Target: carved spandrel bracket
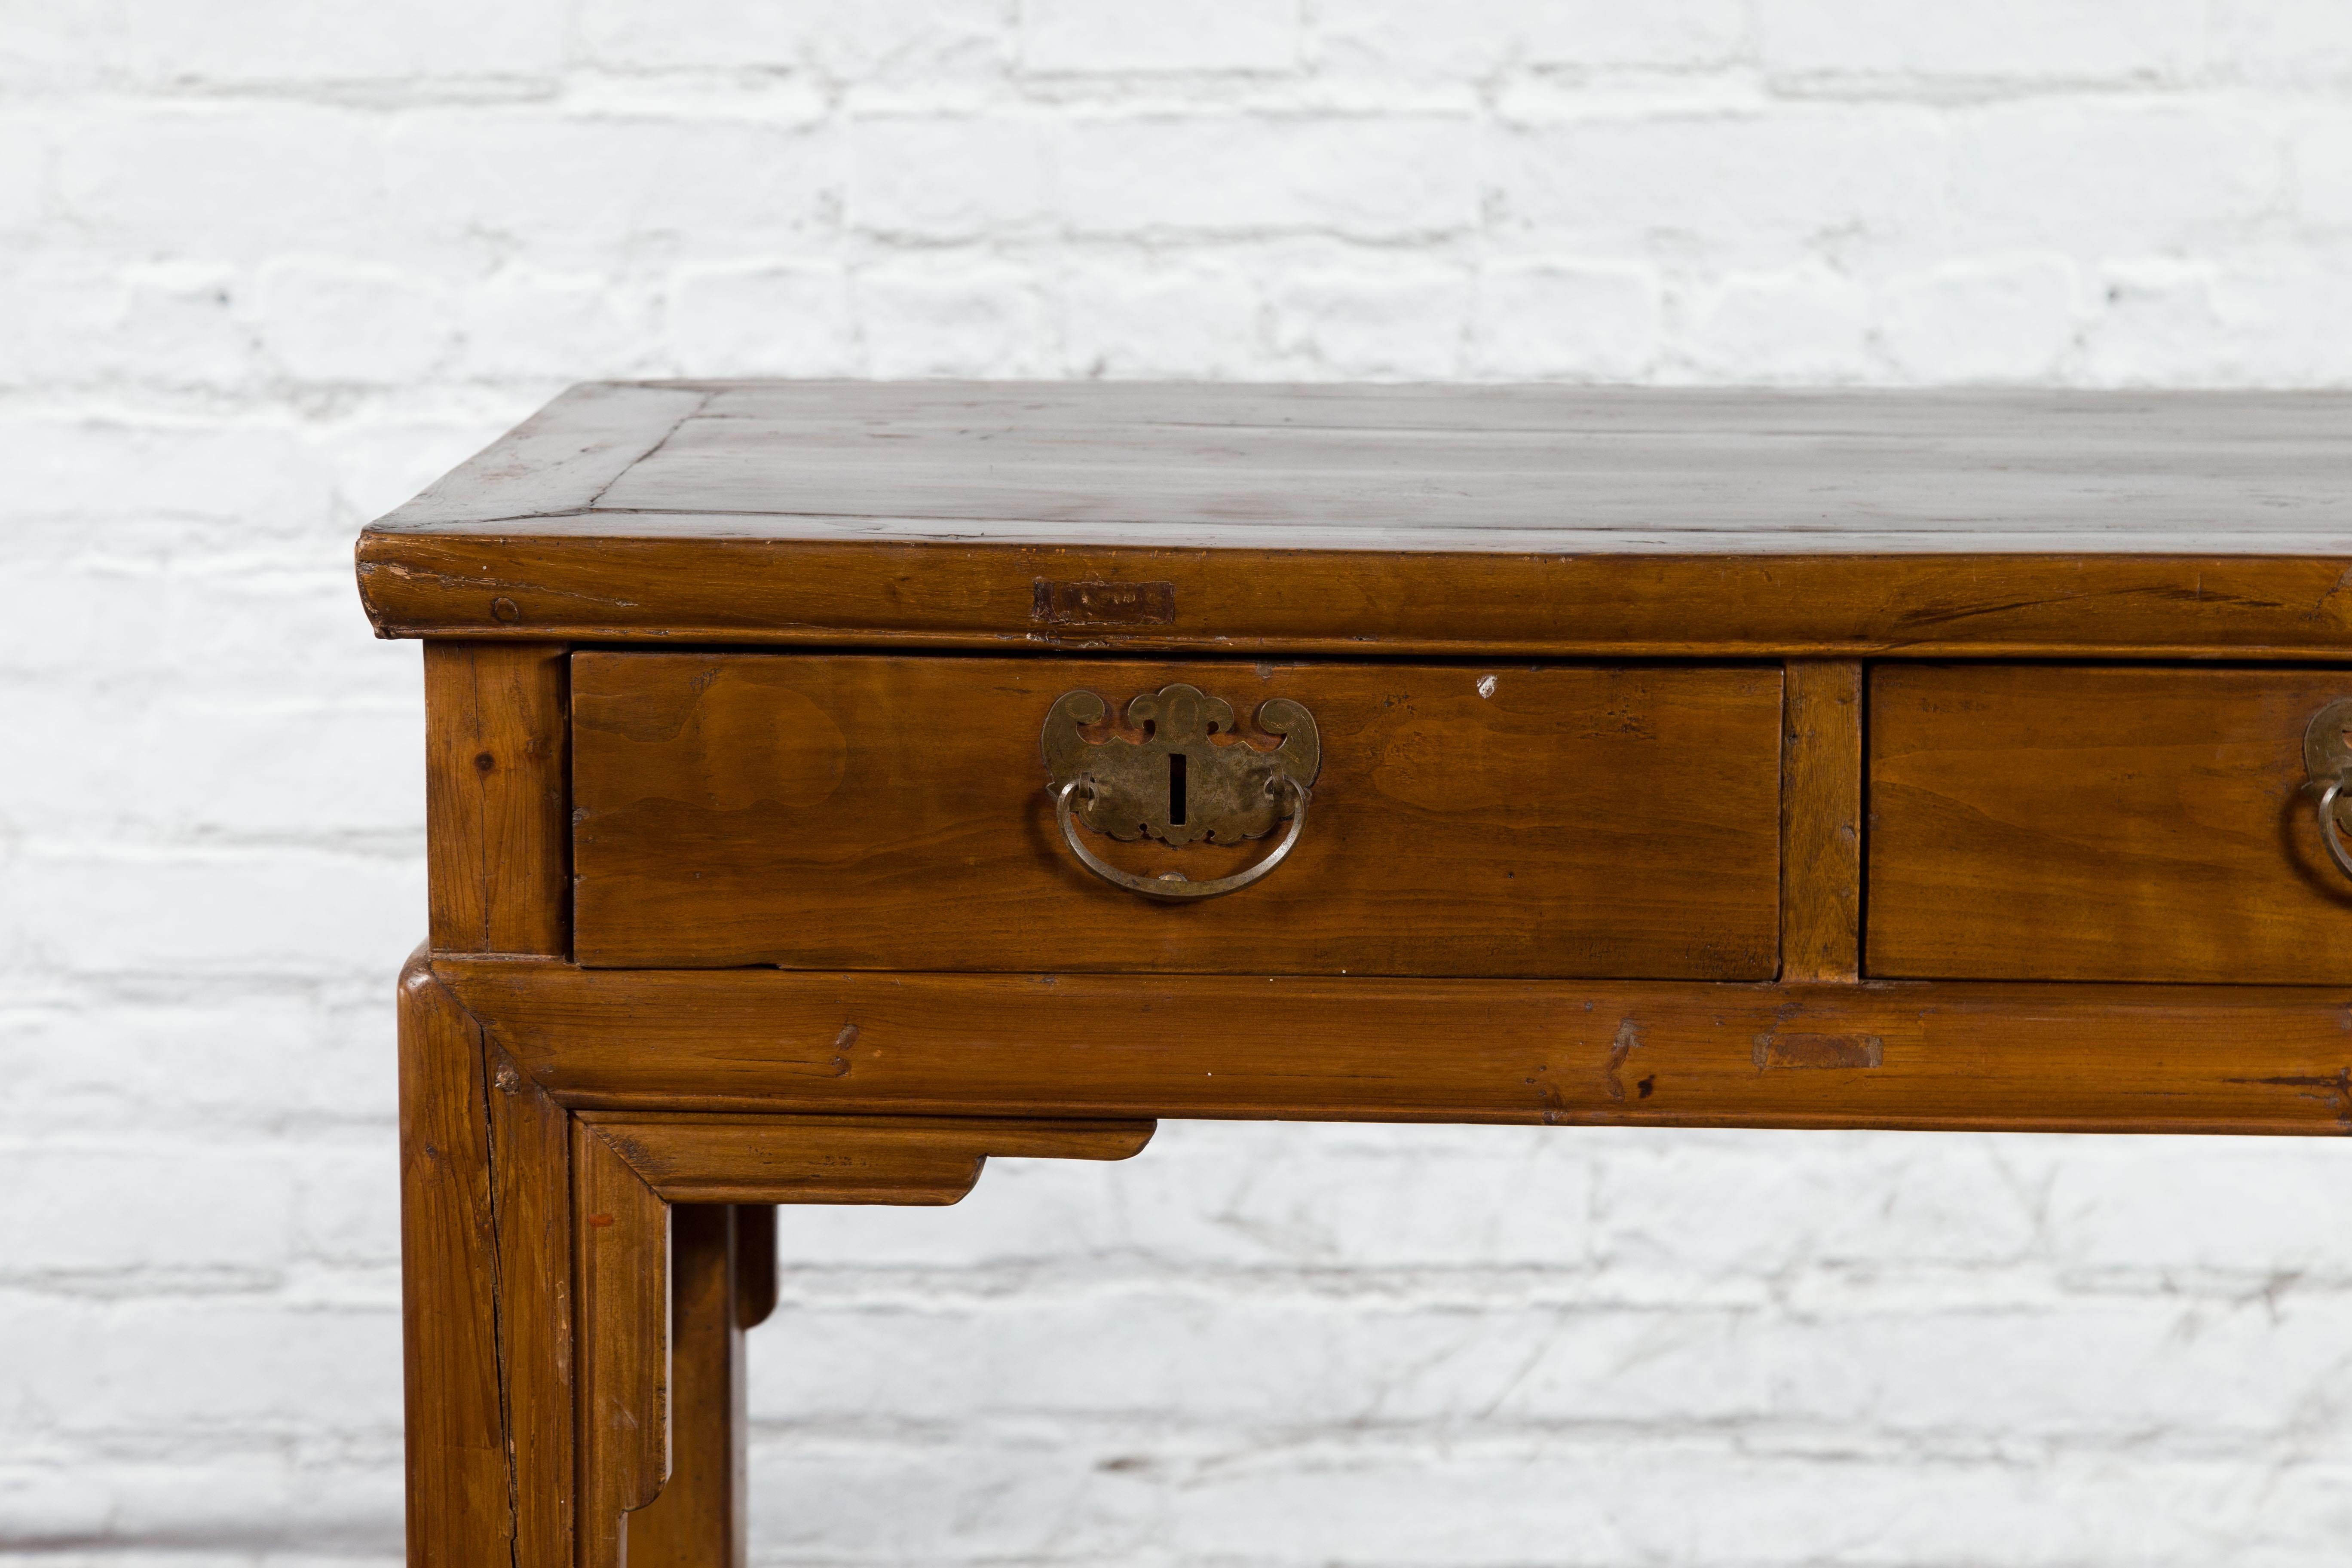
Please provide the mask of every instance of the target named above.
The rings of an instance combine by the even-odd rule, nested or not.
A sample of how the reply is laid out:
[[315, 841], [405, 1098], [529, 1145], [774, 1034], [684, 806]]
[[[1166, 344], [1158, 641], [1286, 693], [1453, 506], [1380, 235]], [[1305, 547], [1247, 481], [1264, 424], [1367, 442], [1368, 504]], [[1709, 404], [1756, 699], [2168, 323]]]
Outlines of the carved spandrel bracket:
[[667, 1479], [669, 1451], [671, 1204], [953, 1204], [971, 1189], [988, 1156], [1118, 1160], [1139, 1152], [1156, 1127], [1152, 1121], [667, 1114], [591, 1111], [572, 1118], [578, 1306], [581, 1444], [580, 1568], [618, 1568], [625, 1558], [623, 1515], [653, 1503]]

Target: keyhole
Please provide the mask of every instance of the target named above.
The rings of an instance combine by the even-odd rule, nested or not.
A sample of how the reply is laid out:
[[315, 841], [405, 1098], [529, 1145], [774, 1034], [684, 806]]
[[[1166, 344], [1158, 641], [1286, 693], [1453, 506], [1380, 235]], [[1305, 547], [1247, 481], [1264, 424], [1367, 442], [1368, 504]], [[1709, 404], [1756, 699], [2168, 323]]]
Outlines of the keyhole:
[[1185, 753], [1171, 752], [1169, 755], [1170, 773], [1169, 817], [1171, 826], [1182, 826], [1186, 820], [1187, 757]]

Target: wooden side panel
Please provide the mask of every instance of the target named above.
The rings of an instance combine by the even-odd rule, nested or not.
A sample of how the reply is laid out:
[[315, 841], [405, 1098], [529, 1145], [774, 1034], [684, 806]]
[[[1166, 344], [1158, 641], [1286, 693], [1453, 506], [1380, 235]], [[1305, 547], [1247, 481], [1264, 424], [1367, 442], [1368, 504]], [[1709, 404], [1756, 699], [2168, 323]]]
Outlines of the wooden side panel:
[[669, 1469], [670, 1287], [670, 1210], [598, 1133], [577, 1120], [572, 1124], [574, 1207], [580, 1216], [574, 1265], [579, 1440], [578, 1521], [575, 1560], [581, 1568], [623, 1568], [625, 1513], [653, 1501]]
[[1869, 971], [1879, 976], [2336, 984], [2352, 979], [2352, 885], [2328, 863], [2305, 784], [2302, 736], [2316, 709], [2352, 691], [2352, 671], [1965, 666], [1880, 666], [1872, 672]]
[[626, 1518], [627, 1568], [740, 1568], [747, 1560], [747, 1478], [744, 1450], [746, 1411], [742, 1332], [746, 1324], [738, 1312], [741, 1268], [735, 1207], [722, 1205], [686, 1205], [672, 1210], [671, 1474], [657, 1498]]
[[963, 1116], [1206, 1117], [1625, 1124], [2341, 1134], [2352, 1127], [2352, 991], [2311, 987], [1883, 984], [1786, 986], [1214, 977], [800, 974], [755, 971], [636, 973], [500, 962], [443, 966], [468, 1006], [560, 1101], [595, 1107]]
[[[1780, 670], [1767, 667], [1441, 667], [583, 653], [573, 658], [579, 954], [594, 965], [1446, 974], [1769, 978], [1778, 960]], [[1270, 697], [1303, 701], [1320, 725], [1323, 758], [1307, 831], [1286, 865], [1245, 892], [1192, 905], [1153, 904], [1097, 879], [1061, 843], [1037, 740], [1055, 698], [1084, 687], [1117, 704], [1179, 679], [1231, 701], [1244, 721]], [[1266, 846], [1111, 844], [1097, 849], [1129, 870], [1220, 877], [1265, 854]]]
[[427, 720], [427, 814], [432, 949], [437, 952], [566, 956], [569, 952], [569, 832], [566, 793], [566, 663], [561, 644], [436, 642], [425, 649]]
[[404, 971], [399, 994], [403, 1290], [406, 1424], [407, 1547], [410, 1568], [466, 1568], [507, 1558], [515, 1525], [499, 1373], [493, 1196], [479, 1031], [427, 969], [421, 953]]
[[1798, 660], [1787, 666], [1783, 734], [1781, 979], [1790, 983], [1827, 983], [1853, 980], [1859, 972], [1862, 894], [1863, 668], [1858, 662]]

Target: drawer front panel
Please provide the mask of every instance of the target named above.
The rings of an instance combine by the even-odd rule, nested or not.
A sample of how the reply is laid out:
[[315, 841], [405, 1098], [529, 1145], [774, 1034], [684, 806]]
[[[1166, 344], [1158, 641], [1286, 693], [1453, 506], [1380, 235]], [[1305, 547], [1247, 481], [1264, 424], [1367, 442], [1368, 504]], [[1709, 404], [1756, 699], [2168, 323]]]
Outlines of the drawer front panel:
[[2304, 731], [2320, 707], [2352, 691], [2352, 670], [1884, 665], [1870, 676], [1866, 965], [1872, 975], [1889, 977], [2297, 984], [2352, 979], [2352, 884], [2328, 862], [2305, 777]]
[[[587, 965], [1326, 973], [1761, 980], [1776, 971], [1780, 671], [1760, 667], [1514, 668], [593, 652], [572, 658], [576, 954]], [[1290, 856], [1261, 881], [1221, 898], [1162, 904], [1118, 889], [1081, 866], [1064, 842], [1040, 750], [1041, 727], [1062, 693], [1089, 689], [1123, 714], [1130, 699], [1178, 681], [1230, 702], [1244, 730], [1268, 699], [1290, 699], [1310, 710], [1321, 738], [1308, 818]], [[1204, 880], [1238, 872], [1268, 855], [1274, 837], [1237, 845], [1118, 842], [1075, 827], [1081, 842], [1120, 871]]]

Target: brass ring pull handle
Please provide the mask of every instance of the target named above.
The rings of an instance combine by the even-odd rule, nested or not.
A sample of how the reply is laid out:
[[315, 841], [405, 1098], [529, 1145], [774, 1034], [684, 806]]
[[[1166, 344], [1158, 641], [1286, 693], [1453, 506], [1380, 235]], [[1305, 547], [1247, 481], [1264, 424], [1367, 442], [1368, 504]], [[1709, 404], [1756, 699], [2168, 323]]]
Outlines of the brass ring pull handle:
[[2352, 780], [2352, 776], [2339, 774], [2328, 781], [2318, 799], [2317, 809], [2322, 841], [2337, 868], [2348, 878], [2352, 878], [2352, 851], [2347, 851], [2336, 816], [2336, 798]]
[[1074, 794], [1093, 789], [1093, 780], [1084, 775], [1063, 785], [1057, 794], [1057, 820], [1066, 842], [1081, 863], [1107, 881], [1146, 898], [1166, 901], [1208, 899], [1239, 890], [1264, 878], [1289, 854], [1304, 831], [1309, 791], [1285, 775], [1274, 774], [1267, 781], [1269, 793], [1286, 788], [1292, 795], [1289, 829], [1273, 853], [1241, 873], [1203, 882], [1193, 882], [1179, 871], [1149, 878], [1122, 870], [1097, 857], [1081, 840], [1071, 805]]
[[[1244, 735], [1232, 703], [1179, 681], [1129, 700], [1123, 727], [1112, 722], [1110, 704], [1095, 692], [1078, 689], [1057, 697], [1046, 717], [1039, 743], [1063, 837], [1081, 864], [1115, 886], [1158, 901], [1211, 899], [1261, 880], [1290, 854], [1303, 831], [1310, 790], [1320, 767], [1319, 730], [1306, 707], [1287, 698], [1268, 698], [1254, 714], [1255, 735]], [[1245, 871], [1211, 880], [1193, 881], [1178, 871], [1150, 879], [1120, 870], [1088, 849], [1080, 830], [1127, 842], [1150, 837], [1173, 848], [1202, 842], [1230, 846], [1272, 835], [1288, 818], [1287, 831], [1272, 853]]]
[[2344, 826], [2337, 815], [2339, 797], [2352, 784], [2352, 699], [2339, 699], [2322, 706], [2307, 725], [2304, 743], [2306, 775], [2310, 786], [2319, 789], [2316, 809], [2321, 839], [2334, 863], [2346, 877], [2352, 878], [2352, 851], [2345, 842]]

